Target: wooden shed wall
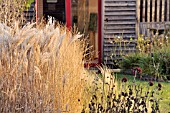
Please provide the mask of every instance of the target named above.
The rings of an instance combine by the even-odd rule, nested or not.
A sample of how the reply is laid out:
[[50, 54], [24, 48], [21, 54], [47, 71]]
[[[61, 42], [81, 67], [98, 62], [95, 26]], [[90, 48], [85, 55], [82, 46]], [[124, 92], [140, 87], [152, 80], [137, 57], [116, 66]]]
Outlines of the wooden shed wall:
[[[170, 0], [104, 0], [103, 4], [104, 16], [103, 15], [104, 20], [103, 25], [103, 60], [105, 64], [111, 65], [115, 65], [115, 61], [116, 61], [122, 58], [121, 56], [136, 51], [136, 42], [133, 40], [138, 38], [139, 34], [149, 35], [149, 31], [148, 28], [156, 26], [156, 27], [160, 26], [160, 27], [164, 25], [165, 24], [170, 24]], [[117, 40], [121, 40], [117, 42], [114, 41]]]
[[136, 34], [137, 22], [136, 7], [137, 3], [136, 0], [104, 0], [103, 6], [104, 14], [103, 37], [103, 60], [105, 64], [111, 65], [115, 65], [115, 61], [116, 61], [122, 58], [119, 56], [121, 56], [130, 52], [134, 52], [135, 51], [135, 47], [136, 45], [133, 40], [136, 38], [137, 32]]

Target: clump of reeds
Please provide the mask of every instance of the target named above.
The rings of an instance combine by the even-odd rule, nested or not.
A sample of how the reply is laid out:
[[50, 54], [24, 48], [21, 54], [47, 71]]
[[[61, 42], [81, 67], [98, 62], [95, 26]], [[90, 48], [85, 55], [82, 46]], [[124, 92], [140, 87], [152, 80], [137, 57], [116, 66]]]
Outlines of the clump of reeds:
[[16, 21], [19, 21], [22, 26], [25, 23], [24, 10], [26, 10], [26, 4], [27, 0], [0, 0], [0, 22], [12, 27], [15, 27], [13, 26]]
[[37, 113], [50, 112], [52, 113], [57, 112], [64, 112], [75, 113], [80, 112], [81, 108], [84, 85], [83, 78], [84, 74], [84, 62], [83, 64], [84, 50], [83, 41], [78, 39], [82, 36], [67, 30], [66, 27], [59, 25], [55, 26], [51, 24], [48, 24], [41, 28], [36, 28], [34, 23], [32, 24], [28, 24], [21, 28], [19, 28], [17, 24], [13, 27], [8, 27], [4, 24], [0, 24], [0, 112], [3, 113], [13, 112], [20, 113], [30, 113], [39, 112]]

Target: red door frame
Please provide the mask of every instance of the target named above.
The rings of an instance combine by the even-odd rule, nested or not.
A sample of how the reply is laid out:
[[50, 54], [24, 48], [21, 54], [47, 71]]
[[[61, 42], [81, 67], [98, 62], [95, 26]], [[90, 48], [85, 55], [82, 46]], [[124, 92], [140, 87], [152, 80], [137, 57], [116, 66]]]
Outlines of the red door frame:
[[39, 3], [38, 0], [36, 0], [36, 22], [38, 25], [38, 17], [39, 19], [38, 14], [38, 6], [39, 8], [38, 3]]
[[98, 62], [100, 66], [102, 63], [102, 0], [98, 0], [98, 51], [99, 57]]
[[[99, 58], [98, 59], [98, 63], [96, 64], [97, 63], [93, 64], [94, 63], [90, 64], [85, 64], [85, 66], [91, 66], [89, 67], [93, 66], [92, 67], [99, 65], [101, 65], [102, 61], [102, 0], [98, 0], [98, 54]], [[65, 4], [66, 8], [66, 26], [70, 29], [72, 25], [72, 13], [71, 4], [71, 0], [67, 0], [65, 1], [66, 5]], [[39, 8], [38, 3], [39, 0], [36, 0], [36, 22], [38, 22], [38, 17], [39, 19], [38, 14], [38, 6]]]
[[71, 1], [73, 0], [65, 0], [65, 4], [66, 10], [65, 8], [66, 12], [66, 25], [68, 29], [70, 29], [72, 25], [72, 14]]

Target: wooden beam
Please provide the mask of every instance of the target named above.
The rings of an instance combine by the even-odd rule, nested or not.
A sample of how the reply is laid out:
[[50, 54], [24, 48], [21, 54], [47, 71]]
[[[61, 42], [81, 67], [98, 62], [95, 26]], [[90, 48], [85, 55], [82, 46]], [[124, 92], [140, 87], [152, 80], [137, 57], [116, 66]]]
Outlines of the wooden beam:
[[[145, 0], [143, 0], [143, 11], [142, 18], [142, 22], [145, 22], [145, 12], [146, 14], [145, 10], [146, 6], [145, 4], [146, 4]], [[137, 0], [137, 1], [138, 1], [139, 0]]]
[[161, 21], [160, 20], [160, 0], [157, 0], [157, 22]]
[[155, 0], [152, 0], [152, 22], [155, 22]]
[[137, 0], [136, 4], [137, 8], [136, 6], [136, 11], [137, 15], [136, 13], [136, 20], [137, 18], [136, 23], [136, 39], [139, 35], [139, 30], [140, 16], [140, 0]]
[[165, 0], [162, 0], [162, 20], [161, 18], [162, 22], [164, 22], [165, 10]]
[[169, 19], [170, 15], [170, 0], [167, 0], [167, 21], [170, 21], [170, 17]]
[[148, 0], [148, 1], [147, 5], [148, 3], [147, 8], [147, 22], [150, 22], [150, 0]]

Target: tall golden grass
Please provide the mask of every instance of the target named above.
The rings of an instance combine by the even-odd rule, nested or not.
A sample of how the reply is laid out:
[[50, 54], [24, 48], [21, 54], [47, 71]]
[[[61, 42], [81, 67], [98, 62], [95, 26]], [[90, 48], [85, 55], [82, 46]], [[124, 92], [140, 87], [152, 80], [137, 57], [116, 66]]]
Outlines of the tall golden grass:
[[78, 40], [82, 35], [72, 33], [66, 29], [66, 27], [59, 25], [55, 27], [51, 24], [47, 24], [42, 28], [35, 27], [34, 28], [35, 24], [28, 24], [21, 28], [19, 28], [17, 24], [12, 28], [7, 26], [3, 24], [0, 24], [0, 113], [6, 113], [10, 112], [15, 113], [38, 113], [49, 112], [53, 113], [57, 112], [59, 113], [63, 112], [76, 113], [81, 112], [83, 100], [82, 99], [84, 87], [84, 79], [83, 81], [84, 73], [84, 64], [83, 60], [84, 56], [84, 50], [83, 41]]
[[26, 8], [26, 4], [27, 0], [0, 0], [0, 22], [12, 27], [15, 27], [13, 26], [16, 21], [19, 21], [22, 26], [25, 22], [24, 12], [23, 12]]

